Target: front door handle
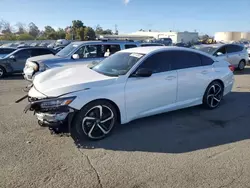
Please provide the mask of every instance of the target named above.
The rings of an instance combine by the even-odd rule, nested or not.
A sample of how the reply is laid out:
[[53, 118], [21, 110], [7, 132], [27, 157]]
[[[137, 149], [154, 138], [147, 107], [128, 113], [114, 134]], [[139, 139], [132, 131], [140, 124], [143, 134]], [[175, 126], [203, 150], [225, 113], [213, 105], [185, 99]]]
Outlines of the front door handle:
[[169, 76], [164, 79], [166, 80], [172, 80], [176, 78], [176, 76]]

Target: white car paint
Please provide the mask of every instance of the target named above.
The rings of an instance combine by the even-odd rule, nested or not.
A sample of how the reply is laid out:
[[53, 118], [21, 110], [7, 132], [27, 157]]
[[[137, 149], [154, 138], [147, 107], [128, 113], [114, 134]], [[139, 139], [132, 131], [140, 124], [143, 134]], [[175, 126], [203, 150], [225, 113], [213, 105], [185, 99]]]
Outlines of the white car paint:
[[[135, 119], [174, 110], [192, 106], [202, 104], [202, 99], [206, 89], [211, 82], [215, 80], [219, 80], [223, 82], [224, 88], [224, 95], [228, 94], [232, 89], [234, 78], [232, 71], [228, 68], [229, 63], [225, 61], [218, 61], [216, 58], [205, 53], [190, 49], [177, 47], [164, 47], [158, 46], [156, 47], [145, 47], [133, 48], [121, 51], [116, 53], [124, 53], [124, 52], [145, 54], [126, 74], [118, 77], [112, 77], [97, 73], [86, 66], [80, 66], [56, 68], [46, 71], [36, 76], [34, 80], [34, 86], [29, 92], [29, 96], [34, 98], [53, 97], [67, 97], [76, 96], [75, 100], [69, 104], [70, 107], [79, 110], [85, 105], [90, 102], [97, 99], [104, 99], [109, 100], [116, 104], [119, 109], [122, 124], [127, 123]], [[156, 73], [149, 77], [129, 77], [143, 61], [153, 54], [164, 51], [172, 51], [170, 50], [191, 51], [209, 57], [215, 61], [212, 65]]]

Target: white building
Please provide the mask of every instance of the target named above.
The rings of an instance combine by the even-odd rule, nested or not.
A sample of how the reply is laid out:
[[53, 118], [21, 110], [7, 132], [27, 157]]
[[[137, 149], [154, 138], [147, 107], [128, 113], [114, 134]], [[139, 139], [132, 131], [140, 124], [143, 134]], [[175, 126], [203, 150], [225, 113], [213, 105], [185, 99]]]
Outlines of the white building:
[[166, 38], [171, 38], [173, 42], [174, 43], [183, 42], [187, 43], [188, 42], [194, 42], [198, 41], [198, 33], [196, 32], [164, 32], [146, 31], [139, 31], [129, 34], [135, 36], [135, 35], [142, 36], [154, 37], [155, 39]]
[[234, 41], [238, 41], [244, 39], [246, 40], [250, 40], [250, 32], [216, 32], [214, 38], [217, 41], [229, 42]]

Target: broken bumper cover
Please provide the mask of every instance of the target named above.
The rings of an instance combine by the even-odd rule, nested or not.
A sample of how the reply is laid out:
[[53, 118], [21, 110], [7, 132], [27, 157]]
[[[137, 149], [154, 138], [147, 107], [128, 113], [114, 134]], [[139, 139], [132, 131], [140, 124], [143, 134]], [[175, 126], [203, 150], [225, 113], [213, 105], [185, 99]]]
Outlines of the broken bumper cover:
[[52, 127], [64, 124], [66, 122], [68, 122], [70, 125], [72, 118], [70, 117], [69, 119], [69, 116], [73, 116], [74, 114], [77, 110], [74, 109], [68, 106], [62, 106], [50, 109], [43, 109], [41, 108], [41, 104], [46, 101], [50, 100], [52, 99], [45, 100], [47, 99], [43, 100], [39, 100], [32, 102], [31, 102], [25, 107], [24, 111], [25, 113], [28, 111], [34, 111], [34, 113], [36, 116], [39, 122], [39, 124], [47, 125], [48, 127]]

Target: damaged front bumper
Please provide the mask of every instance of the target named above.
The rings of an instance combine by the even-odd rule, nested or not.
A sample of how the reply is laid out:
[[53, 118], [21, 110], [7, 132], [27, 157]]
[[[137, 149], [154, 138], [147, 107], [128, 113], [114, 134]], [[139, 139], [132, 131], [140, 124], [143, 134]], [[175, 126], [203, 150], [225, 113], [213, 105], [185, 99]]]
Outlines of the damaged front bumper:
[[[50, 99], [41, 99], [33, 101], [29, 96], [28, 99], [31, 102], [25, 107], [24, 111], [25, 113], [28, 111], [33, 111], [35, 116], [36, 116], [39, 125], [45, 127], [49, 127], [51, 131], [52, 129], [57, 131], [55, 132], [65, 132], [65, 126], [65, 124], [67, 128], [67, 132], [70, 133], [70, 129], [72, 120], [74, 115], [77, 111], [77, 110], [72, 108], [68, 106], [62, 106], [50, 109], [44, 109], [40, 107], [42, 103], [53, 99], [49, 98]], [[60, 131], [60, 129], [63, 129], [64, 131]]]

